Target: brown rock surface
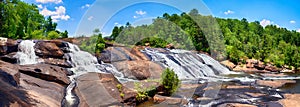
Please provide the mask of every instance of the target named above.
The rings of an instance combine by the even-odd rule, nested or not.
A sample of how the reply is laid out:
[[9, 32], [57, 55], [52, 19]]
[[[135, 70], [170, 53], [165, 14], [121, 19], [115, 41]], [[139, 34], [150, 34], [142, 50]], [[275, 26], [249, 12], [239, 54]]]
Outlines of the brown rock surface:
[[46, 81], [41, 79], [37, 78], [24, 74], [21, 73], [20, 82], [20, 86], [25, 89], [28, 95], [28, 98], [33, 99], [33, 102], [31, 102], [37, 106], [37, 107], [54, 106], [56, 107], [61, 106], [61, 101], [63, 100], [64, 96], [64, 92], [65, 86], [63, 86], [57, 83], [53, 82]]
[[64, 52], [54, 43], [49, 42], [45, 41], [39, 41], [35, 44], [34, 48], [35, 46], [35, 52], [38, 56], [43, 57], [49, 57], [62, 58], [64, 56]]
[[248, 104], [234, 103], [224, 103], [226, 104], [222, 104], [217, 107], [258, 107], [253, 105]]
[[[133, 91], [123, 86], [120, 93], [119, 89], [117, 87], [118, 84], [120, 84], [116, 78], [111, 74], [91, 73], [80, 75], [77, 80], [77, 84], [76, 88], [77, 88], [76, 94], [81, 97], [79, 97], [80, 99], [80, 103], [82, 103], [82, 105], [95, 106], [99, 106], [118, 105], [122, 105], [121, 103], [129, 104], [130, 105], [134, 103], [135, 101], [136, 92]], [[122, 93], [126, 96], [122, 97], [120, 96], [121, 92]]]
[[50, 58], [44, 58], [43, 60], [45, 64], [49, 64], [58, 66], [62, 67], [71, 68], [72, 66], [72, 65], [68, 63], [65, 59]]
[[226, 61], [219, 62], [224, 65], [230, 69], [232, 70], [233, 69], [237, 66], [236, 65], [228, 60], [224, 60]]
[[286, 84], [296, 83], [296, 81], [292, 80], [272, 80], [274, 81], [268, 80], [257, 80], [256, 82], [258, 85], [271, 87], [274, 88], [279, 88], [285, 85]]
[[17, 52], [18, 50], [18, 44], [16, 40], [8, 39], [6, 39], [8, 40], [0, 44], [0, 55], [3, 55], [8, 54], [12, 52]]
[[285, 99], [282, 99], [279, 101], [280, 103], [281, 104], [285, 107], [300, 107], [300, 101], [299, 103], [300, 99], [300, 94], [285, 94], [284, 97], [285, 95]]
[[136, 61], [126, 61], [116, 62], [112, 64], [119, 70], [117, 71], [119, 71], [123, 73], [125, 77], [141, 80], [143, 80], [149, 78], [160, 78], [160, 76], [163, 70], [163, 67], [155, 63], [150, 61], [138, 60]]
[[189, 102], [185, 99], [181, 98], [170, 97], [158, 95], [155, 95], [153, 98], [154, 102], [156, 103], [160, 103], [160, 104], [165, 106], [176, 105], [180, 106], [181, 105], [185, 105]]
[[15, 85], [16, 87], [19, 83], [20, 73], [18, 70], [19, 66], [17, 65], [11, 64], [0, 60], [0, 71], [1, 75], [0, 76], [4, 78], [5, 78], [4, 81], [8, 81], [7, 82]]
[[70, 81], [67, 76], [68, 76], [69, 72], [64, 68], [63, 68], [56, 66], [44, 64], [36, 64], [32, 65], [20, 65], [20, 67], [19, 71], [22, 73], [38, 78], [48, 81], [53, 82], [60, 83], [58, 84], [66, 85], [70, 83]]

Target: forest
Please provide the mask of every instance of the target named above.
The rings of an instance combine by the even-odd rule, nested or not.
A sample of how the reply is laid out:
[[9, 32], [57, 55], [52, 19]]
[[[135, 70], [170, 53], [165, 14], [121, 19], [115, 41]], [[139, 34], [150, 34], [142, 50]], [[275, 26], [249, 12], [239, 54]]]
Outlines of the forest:
[[[285, 28], [278, 27], [275, 25], [269, 25], [265, 27], [261, 26], [259, 21], [249, 22], [244, 18], [240, 20], [238, 19], [228, 19], [216, 18], [212, 16], [204, 16], [198, 13], [198, 12], [195, 8], [188, 13], [174, 14], [171, 15], [167, 13], [164, 14], [160, 17], [153, 19], [153, 23], [149, 25], [133, 26], [129, 23], [124, 26], [115, 26], [110, 37], [117, 42], [132, 45], [143, 45], [148, 42], [153, 47], [164, 47], [168, 44], [174, 44], [176, 48], [180, 48], [210, 53], [211, 55], [219, 51], [221, 56], [215, 56], [215, 58], [227, 58], [235, 63], [245, 63], [245, 60], [253, 58], [260, 60], [266, 63], [270, 63], [279, 67], [287, 66], [292, 69], [293, 67], [297, 68], [300, 67], [300, 34], [294, 30], [289, 30]], [[224, 53], [221, 48], [226, 48]], [[225, 43], [225, 46], [221, 45]]]
[[58, 24], [53, 22], [51, 17], [45, 18], [40, 14], [37, 6], [33, 4], [29, 4], [19, 0], [0, 0], [0, 37], [5, 37], [15, 39], [49, 39], [62, 38], [66, 38], [68, 37], [68, 33], [67, 31], [61, 32], [57, 30], [56, 29], [57, 25]]

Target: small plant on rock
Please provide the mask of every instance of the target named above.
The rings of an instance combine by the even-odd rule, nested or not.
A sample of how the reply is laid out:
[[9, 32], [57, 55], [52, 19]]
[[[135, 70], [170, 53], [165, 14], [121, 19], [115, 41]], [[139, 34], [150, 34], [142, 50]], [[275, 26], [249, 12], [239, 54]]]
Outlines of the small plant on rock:
[[166, 69], [165, 69], [161, 77], [162, 81], [161, 79], [161, 84], [163, 85], [164, 91], [166, 95], [171, 95], [175, 92], [176, 92], [177, 89], [180, 85], [180, 80], [178, 78], [177, 74], [174, 74], [176, 73], [172, 70], [168, 68]]

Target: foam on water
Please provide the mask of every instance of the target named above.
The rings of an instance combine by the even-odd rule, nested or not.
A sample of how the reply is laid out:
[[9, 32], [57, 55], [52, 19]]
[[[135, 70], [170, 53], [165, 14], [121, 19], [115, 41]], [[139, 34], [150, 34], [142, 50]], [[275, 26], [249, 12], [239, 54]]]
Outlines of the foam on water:
[[18, 46], [18, 50], [20, 50], [16, 53], [15, 57], [18, 59], [18, 63], [21, 65], [34, 64], [38, 63], [38, 57], [36, 56], [34, 48], [35, 44], [33, 41], [29, 40], [23, 40]]

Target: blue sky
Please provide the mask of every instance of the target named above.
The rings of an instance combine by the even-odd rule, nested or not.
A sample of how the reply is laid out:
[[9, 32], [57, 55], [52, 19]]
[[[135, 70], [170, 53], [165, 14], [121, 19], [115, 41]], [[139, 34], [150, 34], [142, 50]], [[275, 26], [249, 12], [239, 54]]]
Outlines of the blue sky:
[[249, 21], [260, 21], [263, 26], [270, 24], [272, 24], [292, 30], [296, 30], [300, 32], [300, 0], [77, 0], [23, 0], [23, 1], [36, 4], [39, 7], [40, 13], [46, 17], [52, 16], [53, 20], [58, 23], [58, 29], [62, 31], [67, 30], [71, 36], [90, 35], [95, 28], [99, 28], [104, 35], [110, 35], [111, 29], [115, 26], [123, 25], [127, 22], [137, 25], [151, 23], [151, 19], [166, 13], [172, 14], [175, 13], [187, 12], [194, 8], [198, 9], [200, 13], [207, 15], [212, 15], [216, 17], [227, 18], [236, 18], [238, 19], [245, 18]]

